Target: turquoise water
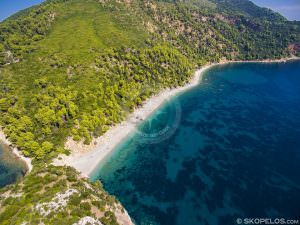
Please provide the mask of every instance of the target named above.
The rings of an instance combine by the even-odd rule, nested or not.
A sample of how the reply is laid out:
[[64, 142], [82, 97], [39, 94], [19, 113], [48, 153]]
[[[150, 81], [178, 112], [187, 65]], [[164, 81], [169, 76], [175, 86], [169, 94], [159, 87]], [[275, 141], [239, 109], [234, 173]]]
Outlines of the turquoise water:
[[119, 145], [115, 151], [92, 175], [92, 179], [100, 179], [108, 192], [115, 195], [123, 204], [137, 224], [186, 225], [234, 225], [237, 218], [300, 218], [300, 60], [287, 63], [276, 63], [270, 64], [250, 63], [230, 64], [214, 67], [205, 73], [203, 82], [196, 87], [169, 101], [142, 124], [136, 133], [131, 135]]
[[0, 142], [0, 188], [13, 183], [15, 182], [26, 174], [27, 168], [25, 163], [17, 158], [10, 150], [8, 146], [5, 145]]

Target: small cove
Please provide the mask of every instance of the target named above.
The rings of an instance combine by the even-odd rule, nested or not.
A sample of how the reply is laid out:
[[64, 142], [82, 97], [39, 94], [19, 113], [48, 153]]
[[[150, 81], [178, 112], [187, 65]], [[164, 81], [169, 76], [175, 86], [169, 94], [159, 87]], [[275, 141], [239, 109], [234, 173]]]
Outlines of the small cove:
[[6, 145], [0, 141], [0, 187], [3, 187], [7, 185], [11, 184], [15, 182], [19, 179], [23, 177], [26, 173], [28, 169], [27, 168], [26, 163], [21, 160], [15, 155], [12, 152], [9, 146]]

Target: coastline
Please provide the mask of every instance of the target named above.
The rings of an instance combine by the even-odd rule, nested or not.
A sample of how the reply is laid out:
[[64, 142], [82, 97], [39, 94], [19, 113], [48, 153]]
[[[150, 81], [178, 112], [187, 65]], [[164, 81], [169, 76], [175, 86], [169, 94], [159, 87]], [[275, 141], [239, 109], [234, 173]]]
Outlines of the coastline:
[[214, 63], [217, 65], [225, 64], [230, 63], [285, 63], [289, 61], [298, 60], [300, 60], [300, 57], [292, 56], [293, 57], [289, 57], [277, 59], [272, 59], [256, 60], [236, 60], [232, 61], [228, 60], [222, 60], [218, 63]]
[[186, 85], [172, 89], [166, 89], [148, 99], [144, 102], [143, 106], [135, 109], [134, 112], [129, 115], [126, 120], [110, 128], [106, 133], [99, 137], [94, 139], [90, 145], [84, 145], [83, 142], [75, 142], [72, 138], [68, 138], [65, 145], [66, 148], [71, 150], [71, 154], [69, 156], [61, 155], [57, 158], [53, 160], [53, 164], [58, 166], [67, 165], [73, 167], [79, 171], [85, 176], [88, 177], [93, 171], [113, 150], [118, 144], [132, 132], [133, 132], [140, 122], [144, 120], [149, 116], [168, 99], [199, 84], [200, 83], [204, 72], [216, 64], [210, 64], [204, 66], [195, 72], [193, 77]]
[[129, 115], [126, 120], [112, 127], [102, 136], [93, 139], [90, 145], [84, 145], [82, 141], [76, 143], [70, 136], [65, 143], [65, 148], [70, 149], [71, 153], [69, 156], [61, 155], [57, 158], [53, 160], [53, 164], [57, 166], [61, 166], [65, 165], [73, 167], [77, 170], [82, 173], [83, 176], [88, 177], [107, 156], [114, 150], [116, 146], [124, 140], [130, 133], [134, 131], [138, 124], [149, 116], [167, 100], [167, 99], [198, 85], [202, 80], [204, 72], [214, 66], [232, 63], [282, 63], [293, 60], [299, 60], [299, 57], [292, 57], [286, 58], [272, 60], [268, 59], [264, 60], [252, 60], [244, 61], [240, 60], [234, 61], [222, 60], [217, 63], [208, 63], [196, 71], [189, 82], [184, 86], [179, 87], [172, 89], [166, 89], [146, 100], [142, 107], [134, 109], [134, 112]]
[[[169, 98], [187, 90], [199, 84], [201, 81], [203, 73], [210, 68], [217, 65], [221, 65], [233, 63], [282, 63], [293, 60], [299, 60], [300, 57], [290, 57], [288, 58], [284, 58], [272, 60], [268, 59], [264, 60], [250, 60], [246, 61], [240, 60], [233, 61], [223, 60], [217, 63], [208, 63], [196, 71], [189, 82], [184, 86], [171, 89], [166, 89], [146, 100], [142, 107], [135, 109], [133, 113], [130, 114], [126, 120], [112, 127], [102, 136], [93, 139], [91, 145], [86, 145], [82, 142], [76, 142], [69, 137], [64, 146], [72, 151], [69, 156], [61, 155], [53, 161], [53, 164], [59, 166], [65, 165], [74, 167], [85, 176], [88, 177], [107, 156], [112, 152], [115, 147], [135, 129], [138, 124], [149, 116]], [[12, 147], [12, 153], [25, 162], [28, 170], [27, 173], [30, 173], [33, 167], [31, 159], [24, 156], [16, 147]], [[12, 146], [12, 144], [6, 137], [1, 127], [0, 128], [0, 139], [6, 146]], [[61, 160], [57, 159], [61, 157]]]
[[12, 153], [14, 154], [25, 163], [28, 170], [27, 169], [27, 174], [30, 173], [33, 167], [32, 165], [32, 161], [31, 159], [26, 157], [15, 147], [11, 147], [12, 146], [12, 144], [6, 137], [1, 127], [0, 128], [0, 139], [2, 143], [8, 146], [10, 146], [12, 149]]

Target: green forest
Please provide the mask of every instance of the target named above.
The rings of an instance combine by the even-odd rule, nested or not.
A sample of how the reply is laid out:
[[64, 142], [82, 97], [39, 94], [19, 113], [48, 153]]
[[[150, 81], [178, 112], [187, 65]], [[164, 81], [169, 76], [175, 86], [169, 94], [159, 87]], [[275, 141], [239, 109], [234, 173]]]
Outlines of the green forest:
[[[63, 146], [68, 137], [89, 144], [93, 138], [103, 135], [110, 127], [122, 121], [136, 108], [142, 105], [145, 100], [164, 89], [177, 87], [188, 83], [196, 69], [206, 64], [227, 60], [249, 60], [278, 59], [286, 57], [300, 56], [300, 22], [289, 21], [279, 14], [267, 9], [259, 7], [247, 0], [186, 0], [182, 1], [154, 0], [47, 0], [41, 4], [22, 11], [14, 15], [0, 23], [0, 127], [8, 138], [24, 155], [33, 159], [34, 170], [22, 180], [1, 190], [0, 195], [0, 224], [21, 224], [25, 220], [35, 224], [73, 224], [81, 217], [97, 213], [97, 217], [104, 225], [117, 224], [116, 218], [113, 212], [118, 201], [104, 191], [100, 183], [93, 184], [84, 179], [72, 168], [50, 166], [49, 162], [60, 154], [69, 154], [69, 150]], [[57, 213], [43, 217], [32, 207], [36, 204], [55, 198], [55, 194], [70, 188], [76, 189], [83, 194], [73, 196], [65, 209]], [[19, 192], [23, 193], [22, 197], [15, 197]]]
[[[15, 225], [24, 224], [24, 221], [30, 221], [30, 225], [40, 225], [42, 220], [43, 224], [60, 225], [75, 224], [79, 218], [83, 218], [89, 216], [95, 216], [102, 224], [109, 225], [115, 225], [119, 224], [115, 214], [116, 210], [124, 211], [123, 207], [119, 204], [115, 197], [108, 194], [103, 188], [100, 182], [91, 183], [85, 179], [81, 178], [79, 174], [73, 168], [56, 167], [43, 164], [35, 167], [33, 171], [22, 181], [12, 186], [8, 186], [0, 190], [0, 195], [8, 196], [5, 198], [0, 198], [1, 209], [0, 214], [0, 225]], [[73, 193], [64, 207], [60, 207], [59, 210], [47, 211], [46, 206], [44, 211], [39, 210], [39, 204], [53, 201], [57, 193], [63, 193], [68, 190], [73, 190]], [[22, 192], [22, 197], [17, 196]]]
[[1, 125], [9, 139], [13, 143], [26, 155], [39, 161], [51, 159], [61, 153], [69, 153], [64, 147], [64, 142], [70, 135], [75, 140], [89, 144], [93, 138], [101, 135], [113, 125], [120, 122], [135, 108], [142, 104], [145, 99], [165, 88], [181, 86], [188, 82], [195, 69], [209, 62], [224, 60], [274, 59], [299, 54], [290, 47], [299, 44], [299, 22], [290, 22], [278, 14], [258, 7], [246, 1], [238, 7], [220, 1], [136, 1], [56, 0], [48, 0], [42, 4], [23, 11], [9, 18], [0, 24], [0, 72], [1, 82], [0, 103]]

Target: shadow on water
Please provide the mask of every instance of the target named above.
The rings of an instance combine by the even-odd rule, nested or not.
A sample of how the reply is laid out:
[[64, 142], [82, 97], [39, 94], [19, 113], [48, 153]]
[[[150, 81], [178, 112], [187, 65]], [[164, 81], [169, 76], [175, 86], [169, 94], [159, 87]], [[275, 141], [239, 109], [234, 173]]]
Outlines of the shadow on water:
[[[155, 144], [141, 143], [138, 135], [130, 136], [119, 145], [116, 150], [95, 173], [95, 179], [101, 179], [107, 191], [115, 195], [124, 205], [137, 224], [186, 225], [235, 225], [237, 218], [274, 218], [299, 219], [300, 213], [300, 68], [300, 61], [296, 62], [267, 64], [252, 63], [248, 64], [232, 64], [214, 67], [208, 71], [200, 85], [176, 98], [181, 107], [181, 120], [176, 132], [170, 137]], [[163, 117], [175, 111], [169, 106], [162, 106], [154, 117], [149, 118], [151, 125], [146, 129], [155, 129], [166, 126], [170, 121]]]

